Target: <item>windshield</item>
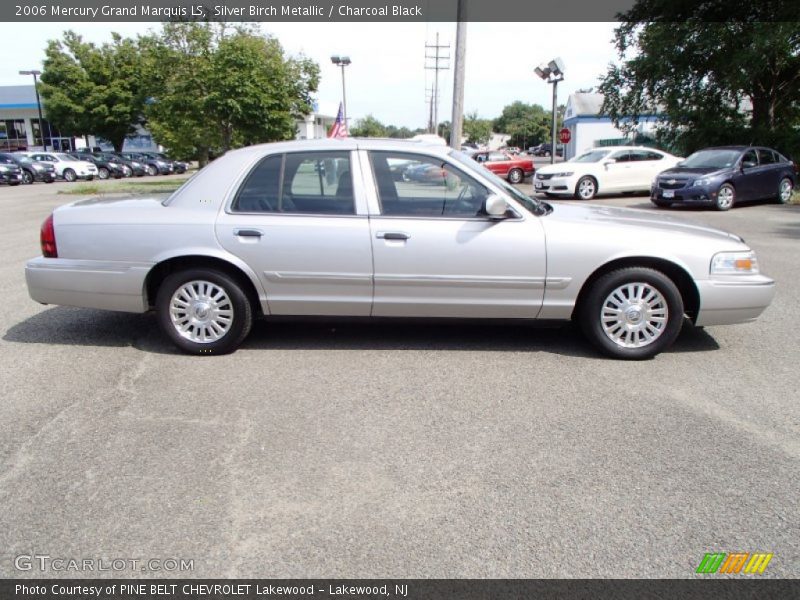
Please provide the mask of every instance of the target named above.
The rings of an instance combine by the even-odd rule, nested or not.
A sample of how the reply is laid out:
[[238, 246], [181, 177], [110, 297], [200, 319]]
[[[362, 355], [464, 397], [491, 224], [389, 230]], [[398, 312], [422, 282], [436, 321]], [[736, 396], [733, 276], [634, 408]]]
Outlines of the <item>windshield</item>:
[[717, 149], [713, 150], [704, 150], [696, 152], [691, 155], [679, 165], [682, 167], [693, 168], [714, 168], [718, 169], [727, 168], [733, 166], [739, 158], [741, 151], [729, 149]]
[[538, 216], [546, 213], [549, 210], [538, 201], [528, 196], [503, 179], [499, 177], [473, 160], [462, 152], [454, 150], [450, 152], [450, 156], [469, 170], [488, 178], [507, 192], [528, 211]]
[[610, 150], [592, 150], [594, 151], [587, 152], [567, 162], [586, 163], [593, 163], [598, 162], [608, 155], [610, 152]]

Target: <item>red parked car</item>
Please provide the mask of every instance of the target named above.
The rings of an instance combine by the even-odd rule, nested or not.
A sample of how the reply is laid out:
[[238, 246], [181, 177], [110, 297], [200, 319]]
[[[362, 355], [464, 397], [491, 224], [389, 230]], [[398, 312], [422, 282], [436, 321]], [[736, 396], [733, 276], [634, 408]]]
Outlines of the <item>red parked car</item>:
[[527, 177], [533, 175], [535, 170], [532, 158], [519, 155], [515, 156], [504, 152], [498, 152], [478, 152], [473, 154], [473, 158], [498, 176], [505, 178], [511, 183], [521, 183]]

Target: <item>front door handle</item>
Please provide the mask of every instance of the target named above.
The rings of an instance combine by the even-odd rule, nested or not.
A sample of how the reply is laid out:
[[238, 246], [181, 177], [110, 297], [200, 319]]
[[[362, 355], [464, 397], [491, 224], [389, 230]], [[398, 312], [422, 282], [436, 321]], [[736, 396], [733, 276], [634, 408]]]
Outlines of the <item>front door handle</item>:
[[378, 232], [375, 236], [379, 239], [394, 240], [407, 240], [411, 237], [409, 235], [403, 232]]
[[234, 229], [234, 235], [244, 237], [263, 237], [263, 232], [259, 230], [255, 229]]

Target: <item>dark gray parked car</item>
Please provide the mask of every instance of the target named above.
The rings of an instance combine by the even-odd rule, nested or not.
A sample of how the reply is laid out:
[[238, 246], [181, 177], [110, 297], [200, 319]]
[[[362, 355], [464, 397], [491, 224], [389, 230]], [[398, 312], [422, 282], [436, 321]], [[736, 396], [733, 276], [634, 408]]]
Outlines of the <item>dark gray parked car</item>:
[[728, 210], [737, 202], [756, 200], [775, 199], [782, 203], [788, 203], [797, 180], [796, 168], [793, 162], [778, 152], [769, 148], [746, 146], [728, 146], [703, 149], [691, 155], [675, 167], [662, 172], [656, 178], [651, 189], [651, 202], [660, 207], [667, 207], [674, 204], [709, 205], [721, 210]]

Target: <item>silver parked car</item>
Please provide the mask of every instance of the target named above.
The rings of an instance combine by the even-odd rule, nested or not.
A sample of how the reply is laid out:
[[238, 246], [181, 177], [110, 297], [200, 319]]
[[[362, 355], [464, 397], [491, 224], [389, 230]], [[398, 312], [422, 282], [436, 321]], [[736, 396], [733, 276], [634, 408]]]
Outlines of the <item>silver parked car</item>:
[[[44, 222], [41, 233], [43, 256], [27, 262], [26, 275], [30, 296], [38, 302], [134, 312], [154, 310], [164, 331], [179, 348], [196, 355], [233, 352], [247, 336], [255, 316], [296, 315], [574, 320], [601, 350], [614, 357], [643, 360], [672, 344], [686, 317], [699, 326], [747, 322], [759, 317], [774, 295], [774, 281], [760, 273], [755, 253], [736, 235], [642, 211], [587, 205], [552, 205], [532, 199], [459, 152], [419, 142], [347, 139], [298, 141], [255, 146], [232, 151], [205, 167], [167, 199], [87, 199], [58, 208]], [[425, 177], [406, 177], [410, 172], [425, 172]]]

